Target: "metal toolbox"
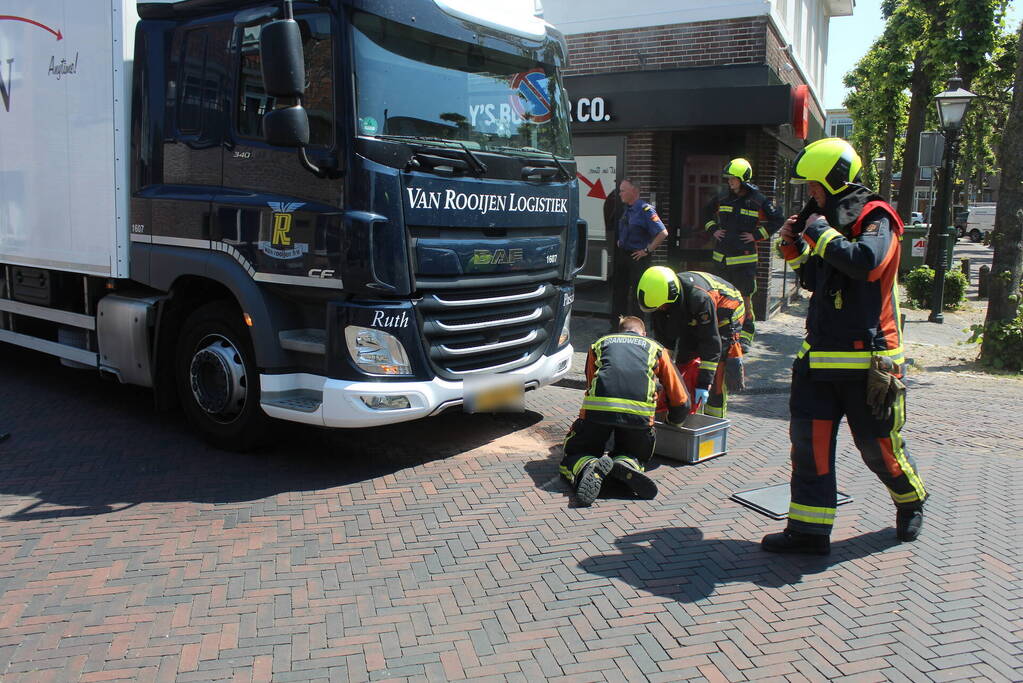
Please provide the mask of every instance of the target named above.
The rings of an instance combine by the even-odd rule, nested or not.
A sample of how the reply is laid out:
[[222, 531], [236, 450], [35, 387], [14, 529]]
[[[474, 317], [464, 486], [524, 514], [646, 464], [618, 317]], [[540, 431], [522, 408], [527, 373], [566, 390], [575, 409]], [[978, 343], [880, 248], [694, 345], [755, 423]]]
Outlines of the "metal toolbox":
[[730, 420], [700, 414], [690, 414], [680, 428], [663, 422], [655, 422], [656, 439], [654, 453], [660, 456], [689, 464], [694, 464], [727, 453], [727, 434]]

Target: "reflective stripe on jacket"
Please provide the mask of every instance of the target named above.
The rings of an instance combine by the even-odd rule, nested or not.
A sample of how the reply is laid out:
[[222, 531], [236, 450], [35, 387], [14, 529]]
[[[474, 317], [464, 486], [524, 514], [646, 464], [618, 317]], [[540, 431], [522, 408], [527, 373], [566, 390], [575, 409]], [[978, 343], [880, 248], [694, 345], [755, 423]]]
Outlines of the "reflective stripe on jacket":
[[725, 230], [724, 238], [716, 242], [712, 256], [714, 260], [729, 266], [749, 265], [757, 262], [756, 242], [744, 242], [740, 235], [747, 232], [753, 235], [756, 241], [765, 239], [778, 230], [784, 222], [784, 217], [779, 209], [759, 191], [755, 185], [745, 183], [746, 193], [741, 196], [730, 192], [725, 197], [716, 199], [706, 210], [705, 229], [713, 232], [720, 228]]
[[899, 367], [904, 363], [897, 277], [901, 253], [902, 222], [891, 206], [865, 188], [854, 186], [839, 198], [833, 215], [850, 217], [845, 225], [831, 227], [824, 218], [806, 226], [800, 240], [780, 247], [783, 257], [798, 272], [802, 286], [812, 292], [807, 320], [807, 338], [796, 358], [822, 378], [831, 377], [836, 379], [869, 369], [872, 355], [888, 357]]
[[623, 332], [605, 336], [597, 340], [589, 350], [586, 369], [587, 388], [579, 417], [600, 423], [621, 426], [645, 427], [653, 424], [656, 405], [657, 382], [663, 387], [669, 408], [668, 420], [679, 424], [689, 412], [689, 398], [677, 370], [664, 347], [652, 339], [632, 332]]

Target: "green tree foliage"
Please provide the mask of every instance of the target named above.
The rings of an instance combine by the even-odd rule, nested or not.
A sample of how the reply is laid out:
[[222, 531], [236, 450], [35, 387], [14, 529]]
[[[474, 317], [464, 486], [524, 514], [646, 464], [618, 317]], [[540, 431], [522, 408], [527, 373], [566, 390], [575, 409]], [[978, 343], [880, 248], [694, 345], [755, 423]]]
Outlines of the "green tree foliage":
[[999, 170], [997, 155], [1011, 102], [1013, 82], [1018, 50], [1017, 36], [1004, 28], [998, 35], [988, 66], [979, 71], [973, 79], [970, 89], [979, 96], [972, 104], [964, 123], [964, 131], [961, 142], [958, 176], [968, 196], [973, 196], [986, 186], [989, 177]]
[[[905, 217], [917, 207], [913, 204], [920, 132], [936, 126], [933, 97], [944, 88], [948, 78], [958, 72], [966, 89], [976, 88], [989, 99], [975, 109], [965, 124], [962, 167], [975, 184], [997, 164], [994, 155], [1005, 114], [1004, 103], [1015, 63], [1014, 37], [1003, 29], [1003, 17], [1008, 0], [883, 0], [881, 11], [886, 26], [882, 35], [845, 79], [850, 91], [845, 103], [854, 118], [854, 144], [867, 164], [878, 155], [894, 161], [889, 168], [901, 169], [905, 181], [898, 195], [898, 210]], [[873, 169], [866, 171], [867, 180], [879, 185]]]
[[[892, 169], [897, 168], [901, 148], [896, 151], [895, 139], [903, 134], [908, 100], [905, 91], [909, 83], [909, 72], [906, 51], [900, 42], [891, 40], [886, 31], [874, 44], [853, 70], [845, 75], [844, 84], [850, 91], [844, 103], [849, 110], [854, 122], [851, 142], [864, 161], [864, 180], [868, 186], [877, 188], [886, 198], [889, 194]], [[871, 161], [882, 156], [889, 161], [885, 172], [880, 177]], [[887, 106], [877, 106], [883, 101]]]

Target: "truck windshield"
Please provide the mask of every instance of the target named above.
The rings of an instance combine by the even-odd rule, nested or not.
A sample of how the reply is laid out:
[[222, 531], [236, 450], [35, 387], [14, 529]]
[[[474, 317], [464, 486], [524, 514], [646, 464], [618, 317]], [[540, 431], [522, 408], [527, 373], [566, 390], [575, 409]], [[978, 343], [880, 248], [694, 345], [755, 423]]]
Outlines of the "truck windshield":
[[391, 135], [414, 136], [463, 142], [468, 148], [502, 153], [553, 154], [569, 159], [571, 153], [568, 118], [560, 76], [553, 65], [495, 51], [412, 28], [365, 13], [354, 13], [353, 21], [358, 127], [360, 136]]

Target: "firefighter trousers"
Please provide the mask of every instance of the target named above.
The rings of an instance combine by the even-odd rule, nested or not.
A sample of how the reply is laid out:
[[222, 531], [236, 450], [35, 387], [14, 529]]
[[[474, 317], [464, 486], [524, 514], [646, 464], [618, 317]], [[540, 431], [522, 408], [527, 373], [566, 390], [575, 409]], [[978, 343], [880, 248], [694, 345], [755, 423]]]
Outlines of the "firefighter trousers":
[[748, 349], [753, 343], [755, 335], [755, 319], [751, 297], [757, 292], [756, 275], [756, 263], [729, 266], [720, 261], [716, 272], [731, 284], [742, 294], [745, 304], [745, 314], [741, 324], [741, 331], [740, 336], [742, 344]]
[[837, 500], [835, 465], [837, 431], [842, 418], [846, 418], [854, 441], [865, 463], [887, 488], [897, 509], [921, 509], [927, 493], [906, 448], [900, 432], [905, 422], [905, 392], [899, 396], [888, 418], [881, 420], [875, 418], [866, 402], [866, 371], [859, 379], [834, 381], [812, 381], [812, 374], [796, 369], [793, 374], [790, 402], [790, 427], [792, 471], [788, 528], [810, 534], [829, 535], [833, 527]]
[[729, 344], [722, 340], [723, 352], [709, 390], [709, 397], [701, 412], [712, 417], [727, 418], [728, 386], [726, 380], [727, 363], [729, 358], [743, 358], [743, 353], [738, 340]]
[[560, 471], [565, 478], [572, 482], [585, 463], [591, 459], [601, 457], [612, 434], [614, 435], [614, 445], [610, 454], [614, 458], [630, 458], [640, 471], [644, 471], [653, 454], [655, 436], [653, 427], [630, 427], [616, 426], [594, 422], [583, 418], [576, 418], [564, 442], [564, 456], [561, 462]]

